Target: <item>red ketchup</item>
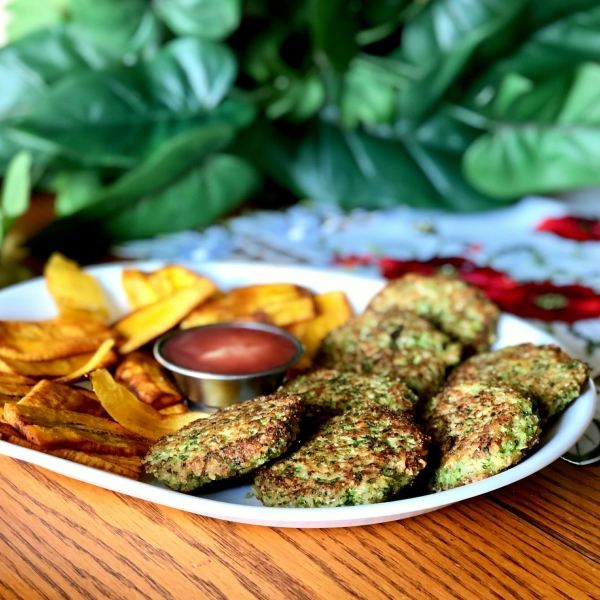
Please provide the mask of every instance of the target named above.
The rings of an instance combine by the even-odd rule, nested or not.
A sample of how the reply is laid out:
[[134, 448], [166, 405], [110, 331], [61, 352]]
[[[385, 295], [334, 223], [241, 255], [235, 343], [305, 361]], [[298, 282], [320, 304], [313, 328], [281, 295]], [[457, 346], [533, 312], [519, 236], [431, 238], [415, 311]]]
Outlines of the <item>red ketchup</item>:
[[206, 373], [230, 375], [239, 375], [252, 374], [271, 370], [284, 365], [296, 355], [297, 347], [293, 342], [282, 335], [263, 330], [230, 325], [203, 327], [181, 331], [166, 341], [162, 349], [163, 356], [169, 361], [181, 367]]

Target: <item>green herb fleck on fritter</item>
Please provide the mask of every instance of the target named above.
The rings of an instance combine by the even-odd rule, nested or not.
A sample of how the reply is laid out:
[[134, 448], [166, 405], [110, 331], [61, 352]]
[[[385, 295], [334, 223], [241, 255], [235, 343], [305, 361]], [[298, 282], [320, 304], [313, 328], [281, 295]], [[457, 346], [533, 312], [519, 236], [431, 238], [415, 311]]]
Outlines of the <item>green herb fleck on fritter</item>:
[[486, 297], [480, 289], [454, 277], [443, 275], [428, 276], [411, 273], [389, 283], [370, 303], [369, 308], [378, 311], [387, 311], [391, 309], [400, 309], [413, 311], [434, 324], [452, 338], [460, 342], [470, 353], [487, 351], [496, 339], [496, 328], [500, 313], [498, 307]]
[[429, 402], [426, 409], [427, 430], [437, 448], [438, 455], [431, 487], [432, 491], [441, 491], [476, 482], [496, 474], [519, 462], [538, 441], [540, 432], [540, 420], [535, 411], [535, 403], [529, 395], [505, 384], [485, 382], [463, 382], [448, 387]]
[[560, 413], [581, 394], [581, 389], [589, 377], [590, 369], [586, 364], [569, 356], [557, 346], [552, 344], [539, 346], [529, 343], [524, 343], [492, 352], [476, 355], [455, 369], [450, 378], [451, 382], [474, 380], [488, 381], [493, 380], [500, 380], [522, 389], [534, 396], [539, 403], [540, 415], [543, 419], [548, 419]]
[[209, 417], [195, 421], [175, 433], [164, 436], [150, 450], [143, 461], [146, 471], [173, 489], [184, 492], [188, 492], [215, 481], [247, 474], [287, 451], [298, 435], [305, 402], [298, 396], [273, 394], [222, 409]]
[[320, 366], [339, 370], [388, 376], [393, 379], [400, 379], [421, 397], [427, 398], [437, 391], [442, 385], [447, 367], [458, 363], [461, 355], [461, 345], [456, 343], [426, 320], [411, 312], [399, 310], [391, 310], [385, 313], [368, 311], [352, 319], [326, 336], [315, 362]]
[[402, 382], [382, 375], [365, 374], [349, 372], [341, 372], [331, 369], [320, 369], [296, 377], [280, 388], [281, 392], [303, 396], [306, 406], [305, 421], [317, 423], [332, 416], [374, 404], [386, 407], [396, 413], [407, 412], [412, 413], [418, 400], [417, 395]]
[[406, 414], [396, 414], [387, 408], [372, 406], [345, 413], [331, 418], [304, 444], [296, 452], [259, 471], [255, 478], [255, 493], [266, 506], [291, 507], [326, 507], [377, 503], [392, 499], [404, 487], [410, 484], [426, 464], [427, 438]]

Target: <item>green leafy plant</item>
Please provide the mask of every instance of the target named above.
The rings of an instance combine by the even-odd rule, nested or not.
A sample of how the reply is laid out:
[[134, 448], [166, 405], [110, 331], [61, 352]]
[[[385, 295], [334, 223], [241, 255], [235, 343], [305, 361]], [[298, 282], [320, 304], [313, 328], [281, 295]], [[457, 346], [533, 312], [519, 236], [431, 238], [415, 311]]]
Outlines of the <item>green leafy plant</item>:
[[113, 242], [208, 225], [262, 192], [343, 206], [372, 209], [402, 204], [459, 211], [486, 210], [509, 203], [526, 194], [552, 192], [600, 184], [600, 66], [600, 8], [595, 0], [367, 0], [352, 2], [332, 0], [99, 0], [36, 0], [37, 11], [31, 10], [31, 0], [11, 0], [10, 44], [0, 50], [0, 173], [6, 173], [15, 155], [24, 151], [31, 157], [33, 186], [54, 192], [57, 221], [29, 242], [39, 254], [57, 249], [92, 258]]

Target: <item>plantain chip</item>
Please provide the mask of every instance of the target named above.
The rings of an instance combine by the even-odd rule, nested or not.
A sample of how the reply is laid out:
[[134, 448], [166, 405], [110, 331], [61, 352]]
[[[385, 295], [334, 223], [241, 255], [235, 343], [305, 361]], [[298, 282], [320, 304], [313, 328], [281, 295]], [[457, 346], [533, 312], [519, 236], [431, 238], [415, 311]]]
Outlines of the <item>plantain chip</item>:
[[35, 361], [47, 361], [89, 352], [95, 352], [104, 340], [115, 337], [112, 330], [96, 320], [87, 318], [72, 318], [61, 317], [53, 319], [35, 322], [21, 321], [0, 321], [0, 358], [6, 362], [10, 360], [34, 362]]
[[137, 470], [129, 468], [112, 460], [107, 459], [107, 455], [96, 454], [78, 450], [68, 449], [61, 449], [57, 450], [50, 450], [47, 453], [70, 461], [136, 480], [140, 480], [141, 470]]
[[[310, 292], [304, 288], [293, 284], [285, 283], [278, 284], [257, 284], [234, 289], [219, 297], [212, 299], [198, 307], [180, 324], [183, 329], [213, 323], [238, 320], [242, 317], [250, 317], [254, 320], [274, 322], [272, 316], [265, 320], [264, 315], [268, 313], [268, 307], [280, 305], [305, 297], [310, 298]], [[312, 306], [310, 299], [307, 305]], [[314, 314], [314, 307], [311, 313]]]
[[189, 412], [189, 410], [185, 403], [181, 402], [180, 403], [158, 409], [158, 411], [162, 416], [177, 414], [185, 414]]
[[109, 311], [106, 305], [103, 291], [99, 283], [93, 276], [82, 271], [77, 263], [68, 259], [56, 251], [50, 257], [44, 268], [44, 273], [47, 287], [57, 306], [61, 316], [91, 318], [103, 322], [107, 322], [109, 317]]
[[104, 454], [100, 455], [91, 453], [87, 453], [93, 456], [101, 456], [105, 460], [114, 464], [120, 465], [130, 470], [140, 473], [143, 471], [142, 461], [142, 457], [138, 456], [128, 456], [108, 455]]
[[42, 450], [39, 446], [31, 443], [24, 438], [18, 430], [9, 425], [5, 423], [0, 423], [0, 439], [7, 442], [24, 447], [31, 449], [38, 450]]
[[112, 349], [115, 343], [115, 339], [108, 339], [103, 342], [98, 349], [85, 364], [68, 374], [54, 380], [60, 383], [74, 381], [81, 378], [84, 375], [107, 364], [107, 358], [115, 355]]
[[37, 380], [16, 374], [0, 373], [0, 396], [14, 397], [19, 399], [26, 395], [37, 382]]
[[0, 411], [4, 405], [8, 402], [17, 402], [21, 399], [17, 396], [13, 396], [2, 394], [0, 394]]
[[9, 425], [5, 423], [0, 423], [0, 439], [5, 440], [10, 437], [14, 436], [15, 437], [22, 437], [16, 429]]
[[[31, 386], [36, 384], [37, 380], [33, 378], [28, 377], [13, 373], [4, 372], [0, 372], [0, 386], [25, 385]], [[5, 386], [3, 389], [7, 389]]]
[[82, 388], [74, 388], [54, 382], [46, 380], [42, 380], [35, 385], [19, 402], [20, 405], [41, 406], [58, 410], [66, 410], [98, 416], [105, 416], [105, 411], [95, 395], [91, 392]]
[[[5, 359], [4, 363], [15, 373], [25, 376], [40, 378], [58, 378], [68, 376], [83, 369], [88, 373], [88, 365], [93, 361], [96, 363], [95, 358], [97, 353], [84, 353], [73, 356], [46, 361], [28, 361]], [[109, 350], [95, 368], [103, 368], [112, 366], [118, 361], [118, 355], [113, 350]]]
[[69, 448], [94, 452], [128, 456], [133, 455], [144, 456], [150, 445], [148, 440], [138, 436], [116, 423], [108, 419], [66, 410], [57, 410], [41, 406], [31, 406], [12, 403], [4, 405], [4, 421], [19, 431], [30, 443], [40, 446], [42, 450]]
[[19, 376], [21, 375], [0, 372], [0, 410], [6, 402], [18, 402], [30, 391], [37, 382], [35, 379]]
[[118, 366], [115, 372], [115, 380], [123, 385], [137, 396], [139, 400], [158, 409], [183, 402], [183, 397], [162, 366], [150, 355], [141, 351], [135, 351], [127, 355]]
[[154, 442], [164, 435], [178, 430], [192, 421], [209, 416], [208, 413], [192, 412], [185, 414], [179, 414], [163, 416], [153, 407], [141, 402], [128, 390], [122, 385], [116, 382], [107, 370], [102, 369], [92, 372], [90, 376], [94, 390], [107, 413], [117, 422], [127, 429]]
[[115, 330], [126, 340], [118, 349], [123, 355], [139, 348], [177, 325], [199, 304], [215, 292], [216, 287], [210, 280], [203, 278], [192, 285], [176, 291], [169, 296], [153, 304], [141, 308], [117, 322], [114, 326]]
[[280, 327], [284, 327], [293, 323], [309, 320], [316, 316], [316, 307], [313, 297], [300, 297], [266, 305], [262, 310], [269, 318], [272, 324]]
[[314, 296], [317, 309], [317, 316], [309, 320], [289, 325], [284, 328], [298, 338], [304, 347], [304, 354], [294, 368], [294, 372], [305, 370], [311, 366], [313, 358], [318, 350], [323, 339], [329, 332], [345, 323], [353, 314], [352, 308], [343, 292], [337, 291]]
[[205, 278], [181, 266], [171, 265], [153, 272], [147, 273], [133, 269], [127, 269], [123, 271], [122, 281], [125, 292], [132, 308], [137, 309], [154, 303], [169, 296], [178, 290], [195, 284]]

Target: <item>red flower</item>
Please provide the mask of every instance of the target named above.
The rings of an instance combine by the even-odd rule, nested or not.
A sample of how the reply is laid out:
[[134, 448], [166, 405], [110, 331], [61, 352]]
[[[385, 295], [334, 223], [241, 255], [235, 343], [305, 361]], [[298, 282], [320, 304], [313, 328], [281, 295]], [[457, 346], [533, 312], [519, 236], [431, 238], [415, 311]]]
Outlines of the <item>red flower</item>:
[[600, 221], [572, 216], [557, 218], [548, 218], [538, 224], [535, 231], [546, 231], [551, 232], [561, 237], [581, 241], [600, 241]]
[[391, 279], [399, 277], [407, 273], [412, 272], [428, 275], [444, 271], [454, 273], [460, 278], [481, 288], [489, 299], [495, 302], [502, 310], [526, 318], [532, 318], [548, 321], [561, 321], [571, 323], [579, 320], [600, 317], [600, 295], [590, 288], [578, 285], [557, 286], [549, 282], [535, 283], [518, 283], [506, 274], [487, 267], [481, 267], [470, 261], [459, 257], [435, 258], [426, 261], [401, 261], [389, 258], [379, 258], [379, 266], [384, 277]]
[[547, 282], [540, 283], [527, 283], [519, 285], [519, 293], [512, 297], [507, 297], [496, 300], [501, 309], [525, 318], [533, 318], [548, 321], [560, 321], [571, 323], [580, 320], [600, 317], [600, 296], [592, 288], [577, 285], [557, 286]]

